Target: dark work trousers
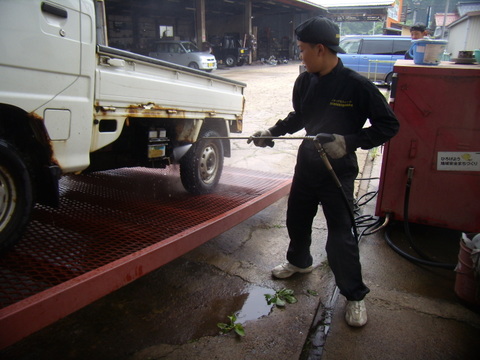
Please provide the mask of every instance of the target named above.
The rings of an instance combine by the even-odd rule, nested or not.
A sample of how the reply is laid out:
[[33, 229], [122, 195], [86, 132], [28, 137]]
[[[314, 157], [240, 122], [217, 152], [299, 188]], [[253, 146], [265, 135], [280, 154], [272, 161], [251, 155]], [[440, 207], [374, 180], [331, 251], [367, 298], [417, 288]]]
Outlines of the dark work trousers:
[[[310, 252], [312, 227], [313, 220], [317, 213], [318, 207], [321, 203], [327, 223], [328, 233], [326, 248], [329, 265], [332, 270], [341, 293], [349, 300], [362, 300], [369, 291], [363, 282], [362, 278], [358, 244], [352, 231], [352, 224], [348, 209], [339, 188], [336, 185], [314, 146], [312, 141], [302, 143], [299, 149], [296, 167], [288, 202], [287, 217], [287, 227], [290, 239], [287, 255], [287, 260], [292, 264], [298, 267], [304, 268], [312, 265], [313, 260]], [[340, 159], [330, 160], [335, 172], [339, 178], [351, 206], [353, 206], [354, 181], [358, 173], [358, 164], [354, 152]]]

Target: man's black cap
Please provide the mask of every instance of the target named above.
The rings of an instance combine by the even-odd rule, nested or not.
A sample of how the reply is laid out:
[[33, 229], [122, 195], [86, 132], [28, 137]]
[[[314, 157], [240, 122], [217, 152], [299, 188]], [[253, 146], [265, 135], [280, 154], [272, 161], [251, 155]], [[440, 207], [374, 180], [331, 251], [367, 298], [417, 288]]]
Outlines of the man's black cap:
[[310, 19], [302, 23], [294, 30], [297, 37], [297, 40], [308, 43], [317, 44], [322, 44], [328, 47], [338, 53], [346, 53], [339, 45], [340, 35], [338, 26], [332, 21], [324, 17], [319, 17], [319, 16]]
[[426, 29], [426, 25], [422, 23], [417, 23], [411, 27], [410, 30], [411, 31], [417, 31], [424, 32]]

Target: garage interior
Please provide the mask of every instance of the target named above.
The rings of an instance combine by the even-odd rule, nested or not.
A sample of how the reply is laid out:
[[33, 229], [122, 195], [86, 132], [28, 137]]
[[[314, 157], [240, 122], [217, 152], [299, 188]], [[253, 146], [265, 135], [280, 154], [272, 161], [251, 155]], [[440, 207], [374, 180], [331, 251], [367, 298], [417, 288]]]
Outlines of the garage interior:
[[[311, 16], [327, 14], [326, 8], [306, 1], [294, 0], [151, 0], [144, 1], [126, 0], [105, 0], [110, 46], [145, 55], [152, 51], [154, 42], [164, 37], [179, 40], [191, 40], [201, 49], [206, 43], [217, 44], [226, 36], [233, 38], [238, 46], [251, 48], [251, 62], [274, 55], [277, 58], [296, 59], [298, 56], [295, 44], [294, 27]], [[133, 12], [137, 16], [130, 16]]]

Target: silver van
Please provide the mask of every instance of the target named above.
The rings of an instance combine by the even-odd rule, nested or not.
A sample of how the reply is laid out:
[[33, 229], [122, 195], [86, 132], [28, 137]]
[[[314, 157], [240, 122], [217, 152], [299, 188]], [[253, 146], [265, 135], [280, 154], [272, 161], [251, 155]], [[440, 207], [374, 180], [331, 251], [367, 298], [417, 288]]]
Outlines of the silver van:
[[346, 54], [338, 54], [345, 66], [354, 70], [365, 76], [377, 84], [390, 86], [392, 81], [393, 71], [393, 66], [396, 60], [404, 58], [406, 51], [411, 47], [411, 38], [393, 35], [353, 35], [342, 37], [340, 41], [340, 47], [345, 50]]
[[155, 43], [155, 51], [149, 53], [149, 56], [155, 58], [196, 69], [204, 70], [210, 72], [217, 68], [217, 63], [214, 55], [207, 52], [200, 51], [193, 43], [188, 41], [167, 40], [163, 40]]

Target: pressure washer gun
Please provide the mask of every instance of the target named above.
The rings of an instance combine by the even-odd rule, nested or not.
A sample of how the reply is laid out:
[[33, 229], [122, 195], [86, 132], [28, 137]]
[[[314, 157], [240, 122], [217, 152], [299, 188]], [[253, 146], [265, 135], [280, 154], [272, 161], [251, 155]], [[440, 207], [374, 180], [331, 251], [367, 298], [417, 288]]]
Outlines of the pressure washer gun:
[[343, 188], [328, 158], [325, 150], [322, 145], [323, 144], [330, 142], [335, 140], [335, 138], [332, 134], [320, 133], [313, 138], [314, 145], [318, 152], [323, 162], [330, 174], [335, 183], [338, 188]]
[[248, 140], [252, 141], [258, 139], [270, 140], [266, 146], [273, 147], [274, 143], [273, 140], [277, 139], [288, 140], [312, 140], [316, 145], [316, 147], [325, 143], [330, 142], [335, 140], [334, 135], [325, 133], [320, 133], [314, 136], [299, 136], [301, 137], [293, 136], [260, 136], [238, 137], [228, 137], [224, 136], [212, 137], [207, 137], [198, 140], [209, 139], [216, 139], [239, 140]]
[[[247, 139], [251, 141], [255, 139], [263, 139], [267, 140], [266, 145], [270, 147], [274, 146], [273, 139], [294, 140], [313, 140], [314, 145], [318, 152], [326, 167], [331, 174], [337, 186], [341, 187], [340, 181], [338, 179], [334, 171], [328, 158], [325, 150], [322, 145], [335, 140], [335, 137], [331, 134], [324, 133], [320, 133], [314, 136], [292, 137], [261, 136], [253, 136], [243, 139]], [[232, 139], [242, 139], [240, 138], [229, 138]]]
[[337, 187], [341, 188], [342, 186], [338, 178], [335, 173], [324, 149], [322, 145], [335, 140], [335, 137], [331, 134], [324, 133], [320, 133], [314, 136], [306, 136], [298, 137], [292, 136], [288, 137], [270, 136], [261, 136], [239, 137], [207, 137], [210, 139], [217, 139], [240, 140], [248, 140], [252, 141], [256, 139], [262, 139], [267, 140], [266, 145], [270, 147], [274, 146], [273, 140], [277, 139], [288, 140], [312, 140], [320, 156], [326, 167], [330, 173]]
[[236, 137], [207, 137], [210, 139], [218, 139], [241, 140], [265, 139], [270, 140], [266, 145], [272, 147], [274, 144], [273, 139], [294, 140], [312, 140], [320, 156], [332, 179], [342, 195], [346, 207], [348, 208], [353, 230], [355, 237], [358, 242], [358, 237], [353, 211], [350, 206], [349, 202], [343, 189], [342, 185], [337, 176], [328, 158], [325, 150], [322, 145], [335, 140], [334, 134], [320, 133], [314, 136], [292, 137], [264, 136]]

